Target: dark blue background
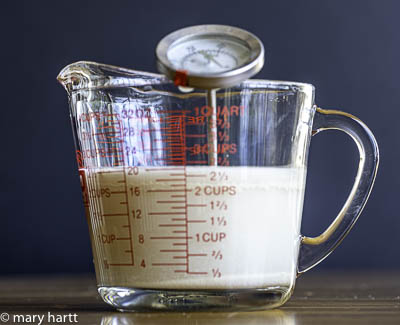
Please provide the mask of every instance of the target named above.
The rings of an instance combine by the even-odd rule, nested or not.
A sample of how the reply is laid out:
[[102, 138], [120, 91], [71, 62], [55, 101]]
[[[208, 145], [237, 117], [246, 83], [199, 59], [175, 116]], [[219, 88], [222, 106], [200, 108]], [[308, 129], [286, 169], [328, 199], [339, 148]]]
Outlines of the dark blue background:
[[[154, 50], [157, 43], [165, 34], [188, 25], [211, 23], [234, 25], [256, 33], [266, 47], [266, 65], [257, 78], [302, 81], [316, 85], [316, 102], [323, 108], [341, 108], [359, 117], [374, 131], [380, 146], [382, 159], [375, 188], [358, 223], [339, 248], [318, 267], [325, 268], [392, 268], [400, 266], [399, 174], [397, 169], [399, 158], [399, 97], [400, 19], [400, 2], [395, 0], [275, 1], [204, 0], [200, 1], [98, 1], [27, 1], [3, 2], [1, 11], [1, 132], [1, 216], [0, 220], [2, 273], [77, 272], [92, 270], [92, 259], [86, 222], [82, 204], [67, 103], [67, 95], [55, 79], [62, 67], [77, 60], [89, 60], [147, 71], [155, 71]], [[303, 223], [303, 233], [316, 236], [330, 223], [341, 207], [353, 182], [358, 161], [357, 148], [349, 138], [338, 132], [329, 131], [314, 137], [311, 147]]]

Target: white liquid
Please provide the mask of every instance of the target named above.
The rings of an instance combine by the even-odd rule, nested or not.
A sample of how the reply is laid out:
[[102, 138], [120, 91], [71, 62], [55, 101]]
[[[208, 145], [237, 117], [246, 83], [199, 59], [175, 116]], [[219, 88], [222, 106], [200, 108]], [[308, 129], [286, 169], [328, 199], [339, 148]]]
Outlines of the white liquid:
[[107, 286], [126, 286], [135, 288], [174, 289], [221, 289], [262, 288], [274, 286], [289, 286], [293, 283], [296, 273], [301, 215], [304, 192], [305, 170], [301, 168], [277, 167], [213, 167], [209, 166], [189, 167], [149, 168], [118, 168], [86, 171], [87, 190], [89, 194], [89, 215], [96, 270], [99, 284]]

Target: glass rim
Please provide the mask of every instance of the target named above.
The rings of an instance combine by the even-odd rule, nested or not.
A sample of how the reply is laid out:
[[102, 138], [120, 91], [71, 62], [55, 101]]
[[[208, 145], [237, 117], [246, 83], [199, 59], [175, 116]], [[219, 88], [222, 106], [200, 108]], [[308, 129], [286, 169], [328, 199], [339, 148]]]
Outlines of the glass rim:
[[[83, 90], [110, 89], [115, 88], [136, 87], [156, 85], [174, 85], [173, 81], [169, 79], [164, 75], [156, 73], [124, 68], [117, 66], [87, 61], [79, 61], [68, 65], [61, 70], [57, 77], [58, 80], [68, 92]], [[222, 88], [217, 90], [222, 91], [234, 88], [255, 89], [291, 90], [308, 93], [314, 93], [315, 88], [312, 84], [300, 82], [263, 79], [249, 79], [229, 88]]]
[[307, 92], [312, 92], [316, 89], [315, 88], [312, 84], [294, 81], [275, 80], [265, 79], [249, 79], [245, 81], [244, 81], [240, 84], [238, 86], [242, 85], [251, 86], [255, 86], [257, 87], [253, 87], [258, 89], [257, 85], [263, 86], [259, 88], [265, 88], [265, 86], [274, 86], [269, 88], [286, 90], [294, 88], [298, 88], [300, 91]]

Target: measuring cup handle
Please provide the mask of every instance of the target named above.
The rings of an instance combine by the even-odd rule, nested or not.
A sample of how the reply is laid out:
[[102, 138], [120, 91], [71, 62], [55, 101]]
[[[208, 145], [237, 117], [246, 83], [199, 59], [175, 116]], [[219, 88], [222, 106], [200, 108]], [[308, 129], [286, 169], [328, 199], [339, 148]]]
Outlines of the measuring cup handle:
[[310, 237], [302, 236], [301, 241], [298, 266], [298, 274], [302, 273], [308, 270], [320, 262], [332, 252], [341, 242], [356, 222], [365, 205], [373, 186], [379, 162], [379, 150], [375, 139], [372, 133], [364, 123], [356, 117], [344, 112], [333, 110], [325, 110], [317, 107], [313, 124], [313, 136], [321, 131], [333, 129], [342, 131], [349, 135], [355, 142], [359, 150], [360, 157], [358, 170], [353, 187], [343, 207], [337, 216], [328, 228], [320, 235], [316, 237]]

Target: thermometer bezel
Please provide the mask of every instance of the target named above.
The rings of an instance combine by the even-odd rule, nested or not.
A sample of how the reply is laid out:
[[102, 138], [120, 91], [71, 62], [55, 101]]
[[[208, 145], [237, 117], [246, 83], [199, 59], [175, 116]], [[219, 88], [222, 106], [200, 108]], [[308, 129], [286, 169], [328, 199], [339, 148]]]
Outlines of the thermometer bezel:
[[[226, 88], [236, 85], [258, 73], [264, 65], [264, 47], [260, 40], [253, 34], [242, 29], [235, 27], [223, 25], [199, 25], [184, 28], [171, 33], [164, 37], [158, 44], [156, 49], [157, 67], [159, 71], [174, 81], [176, 85], [203, 89]], [[250, 53], [248, 61], [243, 65], [228, 71], [213, 73], [196, 73], [184, 70], [177, 70], [168, 58], [168, 52], [175, 44], [191, 40], [199, 39], [205, 37], [217, 37], [221, 39], [235, 40], [240, 43], [245, 45], [249, 49]]]

